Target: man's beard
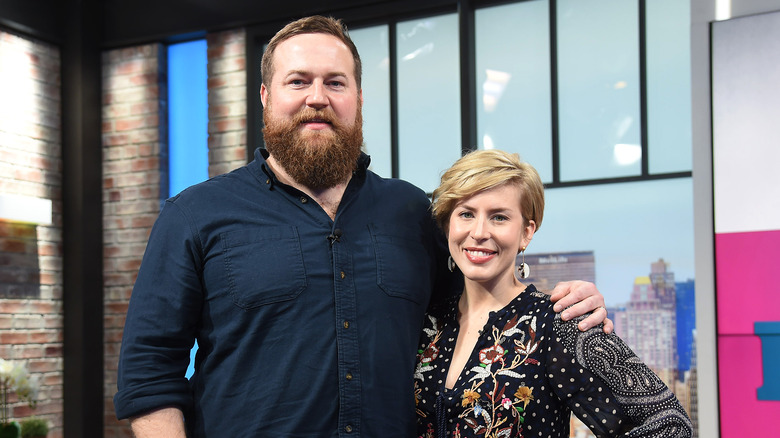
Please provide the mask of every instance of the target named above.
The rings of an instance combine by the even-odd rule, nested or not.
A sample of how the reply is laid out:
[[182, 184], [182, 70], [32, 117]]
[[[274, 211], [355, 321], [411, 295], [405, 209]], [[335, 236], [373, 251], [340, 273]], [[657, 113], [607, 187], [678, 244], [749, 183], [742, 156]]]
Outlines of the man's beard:
[[[271, 116], [271, 104], [270, 99], [263, 117], [265, 126], [263, 130], [265, 146], [271, 155], [294, 181], [310, 189], [319, 190], [330, 188], [347, 181], [350, 174], [356, 167], [357, 160], [360, 155], [363, 141], [362, 128], [362, 109], [359, 102], [353, 127], [344, 127], [329, 107], [323, 110], [306, 108], [297, 113], [292, 119], [277, 119]], [[302, 123], [315, 119], [330, 123], [332, 130], [316, 131], [308, 131], [300, 129]]]

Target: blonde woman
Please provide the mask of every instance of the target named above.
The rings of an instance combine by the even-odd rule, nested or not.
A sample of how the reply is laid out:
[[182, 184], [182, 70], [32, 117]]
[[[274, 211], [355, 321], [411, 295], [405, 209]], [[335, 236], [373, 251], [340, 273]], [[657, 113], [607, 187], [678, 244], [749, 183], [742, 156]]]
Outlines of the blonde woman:
[[692, 429], [690, 419], [674, 395], [654, 373], [638, 359], [626, 344], [613, 334], [605, 334], [598, 326], [583, 333], [576, 328], [576, 320], [564, 321], [554, 311], [549, 296], [518, 280], [528, 273], [525, 263], [516, 266], [516, 256], [527, 248], [542, 223], [544, 208], [543, 186], [535, 169], [515, 155], [496, 150], [470, 152], [443, 174], [440, 187], [433, 192], [433, 210], [436, 220], [447, 236], [451, 260], [464, 274], [465, 286], [463, 293], [429, 312], [421, 340], [415, 377], [419, 437], [569, 437], [569, 414], [573, 412], [599, 436], [666, 437], [691, 437]]

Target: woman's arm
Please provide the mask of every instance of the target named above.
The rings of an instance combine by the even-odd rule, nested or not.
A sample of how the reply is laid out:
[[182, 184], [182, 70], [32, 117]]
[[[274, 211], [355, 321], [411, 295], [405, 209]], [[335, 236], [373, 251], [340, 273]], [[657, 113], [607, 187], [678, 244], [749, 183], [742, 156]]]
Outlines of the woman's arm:
[[582, 333], [577, 329], [574, 321], [564, 322], [556, 318], [554, 330], [559, 341], [552, 343], [547, 362], [547, 372], [559, 398], [567, 403], [575, 415], [593, 430], [597, 436], [613, 436], [625, 434], [630, 437], [665, 437], [686, 438], [692, 436], [692, 422], [676, 397], [653, 371], [648, 368], [617, 335], [603, 333], [598, 327]]

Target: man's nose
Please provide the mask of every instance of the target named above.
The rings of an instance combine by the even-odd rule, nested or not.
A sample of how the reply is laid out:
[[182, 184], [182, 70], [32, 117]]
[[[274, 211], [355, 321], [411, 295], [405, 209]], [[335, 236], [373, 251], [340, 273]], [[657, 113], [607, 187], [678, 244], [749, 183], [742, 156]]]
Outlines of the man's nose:
[[307, 97], [306, 104], [311, 107], [318, 108], [326, 107], [329, 103], [324, 83], [321, 81], [314, 81], [310, 88], [310, 92]]

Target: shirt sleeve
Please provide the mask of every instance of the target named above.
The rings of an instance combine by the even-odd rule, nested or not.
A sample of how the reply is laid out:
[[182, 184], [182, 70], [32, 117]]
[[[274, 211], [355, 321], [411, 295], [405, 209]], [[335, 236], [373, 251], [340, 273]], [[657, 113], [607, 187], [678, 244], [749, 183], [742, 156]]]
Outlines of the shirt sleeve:
[[124, 329], [118, 369], [117, 392], [114, 401], [117, 418], [122, 419], [142, 414], [159, 408], [173, 406], [186, 412], [192, 405], [189, 383], [185, 376], [189, 360], [189, 354], [194, 342], [202, 305], [202, 291], [200, 278], [201, 264], [200, 247], [191, 223], [175, 203], [168, 201], [164, 206], [152, 230], [131, 297]]
[[675, 396], [655, 373], [647, 367], [619, 337], [613, 334], [604, 334], [600, 326], [581, 333], [575, 325], [581, 318], [565, 322], [556, 314], [546, 367], [548, 376], [558, 397], [567, 403], [575, 415], [593, 431], [596, 436], [659, 437], [692, 437], [692, 424], [687, 414]]

